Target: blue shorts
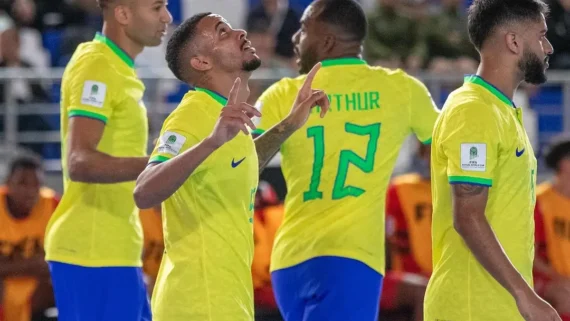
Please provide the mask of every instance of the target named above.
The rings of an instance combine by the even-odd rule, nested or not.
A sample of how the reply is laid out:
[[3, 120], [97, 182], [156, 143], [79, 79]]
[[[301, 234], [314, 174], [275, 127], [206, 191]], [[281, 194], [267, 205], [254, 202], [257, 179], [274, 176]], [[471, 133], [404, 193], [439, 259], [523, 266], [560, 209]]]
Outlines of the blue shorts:
[[141, 268], [133, 267], [86, 267], [50, 261], [49, 265], [51, 273], [59, 321], [148, 321], [152, 320], [149, 302]]
[[362, 262], [352, 259], [329, 256], [324, 256], [311, 259], [294, 266], [272, 272], [272, 282], [278, 306], [283, 316], [286, 321], [374, 321], [378, 320], [379, 304], [383, 276]]

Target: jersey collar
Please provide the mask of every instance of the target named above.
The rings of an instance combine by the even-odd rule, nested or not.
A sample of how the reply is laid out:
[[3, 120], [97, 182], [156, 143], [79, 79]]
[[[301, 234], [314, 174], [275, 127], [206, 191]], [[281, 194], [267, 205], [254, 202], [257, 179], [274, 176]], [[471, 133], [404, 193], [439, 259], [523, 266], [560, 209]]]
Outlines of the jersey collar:
[[204, 88], [198, 87], [194, 87], [193, 90], [200, 92], [204, 92], [223, 106], [225, 106], [227, 103], [227, 98], [218, 93]]
[[479, 85], [483, 87], [504, 103], [514, 108], [517, 108], [513, 101], [510, 99], [502, 92], [497, 88], [485, 80], [481, 77], [477, 75], [466, 75], [464, 78], [464, 83], [470, 83]]
[[134, 67], [134, 63], [133, 59], [129, 57], [129, 55], [111, 40], [101, 33], [97, 32], [95, 36], [94, 41], [95, 41], [106, 44], [116, 55], [130, 67], [132, 68]]
[[363, 65], [367, 62], [359, 58], [353, 57], [344, 57], [346, 58], [341, 58], [327, 59], [322, 61], [322, 67], [336, 66], [345, 65]]

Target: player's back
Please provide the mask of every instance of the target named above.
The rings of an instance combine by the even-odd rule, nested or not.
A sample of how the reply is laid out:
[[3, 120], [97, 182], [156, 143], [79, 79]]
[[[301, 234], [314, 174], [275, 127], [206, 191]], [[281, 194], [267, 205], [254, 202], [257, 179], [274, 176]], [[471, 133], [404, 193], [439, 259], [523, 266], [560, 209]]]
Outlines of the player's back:
[[93, 41], [79, 45], [65, 71], [62, 82], [61, 115], [62, 161], [64, 184], [64, 194], [48, 226], [46, 234], [46, 248], [47, 260], [87, 266], [141, 266], [142, 230], [132, 194], [135, 186], [135, 181], [112, 184], [97, 184], [72, 181], [69, 176], [67, 163], [69, 126], [70, 117], [84, 117], [103, 122], [105, 126], [96, 150], [114, 157], [142, 157], [146, 155], [148, 132], [146, 110], [142, 101], [144, 90], [144, 86], [135, 73], [133, 61], [116, 45], [109, 39], [98, 33]]
[[[318, 107], [313, 110], [306, 125], [290, 137], [282, 146], [282, 168], [288, 187], [284, 221], [277, 234], [272, 259], [272, 270], [289, 267], [316, 256], [338, 256], [356, 259], [364, 262], [379, 272], [384, 273], [384, 202], [387, 185], [402, 144], [409, 134], [415, 131], [421, 141], [430, 142], [432, 126], [437, 116], [437, 112], [426, 88], [419, 82], [403, 72], [368, 66], [364, 61], [353, 57], [323, 61], [323, 66], [314, 79], [313, 88], [323, 89], [329, 97], [330, 109], [326, 117], [320, 119]], [[260, 99], [262, 116], [259, 128], [267, 129], [287, 115], [305, 76], [294, 79], [284, 79], [272, 86]]]

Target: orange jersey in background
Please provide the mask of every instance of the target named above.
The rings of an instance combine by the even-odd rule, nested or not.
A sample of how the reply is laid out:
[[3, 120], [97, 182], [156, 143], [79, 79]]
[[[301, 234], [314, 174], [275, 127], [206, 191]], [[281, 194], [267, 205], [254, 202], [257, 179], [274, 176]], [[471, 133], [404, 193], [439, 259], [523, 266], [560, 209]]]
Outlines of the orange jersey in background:
[[535, 209], [535, 235], [537, 247], [537, 254], [549, 263], [557, 273], [565, 277], [570, 277], [570, 200], [557, 192], [550, 183], [544, 183], [539, 186], [537, 190], [537, 203]]
[[163, 234], [161, 212], [152, 208], [148, 209], [140, 210], [139, 214], [143, 230], [144, 245], [143, 250], [143, 270], [146, 275], [154, 280], [156, 279], [160, 266], [164, 249], [164, 241]]
[[399, 272], [416, 273], [428, 276], [432, 273], [431, 224], [432, 206], [430, 182], [417, 174], [407, 174], [394, 179], [387, 192], [386, 213], [394, 224], [394, 234], [390, 237], [391, 249], [391, 270]]
[[275, 308], [276, 304], [271, 284], [270, 269], [270, 263], [271, 253], [275, 236], [278, 229], [282, 222], [284, 213], [284, 206], [282, 205], [269, 206], [255, 211], [254, 222], [254, 241], [255, 245], [253, 262], [252, 267], [252, 274], [253, 280], [255, 301], [256, 305]]
[[[58, 203], [58, 198], [56, 194], [53, 190], [46, 188], [42, 188], [40, 192], [40, 197], [37, 203], [28, 217], [21, 219], [14, 218], [10, 215], [6, 202], [7, 191], [6, 187], [1, 187], [0, 192], [0, 255], [12, 258], [30, 258], [37, 255], [43, 255], [44, 236], [47, 224]], [[9, 321], [30, 321], [32, 312], [30, 300], [36, 289], [38, 282], [34, 277], [21, 276], [23, 277], [8, 277], [4, 279], [3, 286], [4, 290], [2, 304], [4, 320]]]

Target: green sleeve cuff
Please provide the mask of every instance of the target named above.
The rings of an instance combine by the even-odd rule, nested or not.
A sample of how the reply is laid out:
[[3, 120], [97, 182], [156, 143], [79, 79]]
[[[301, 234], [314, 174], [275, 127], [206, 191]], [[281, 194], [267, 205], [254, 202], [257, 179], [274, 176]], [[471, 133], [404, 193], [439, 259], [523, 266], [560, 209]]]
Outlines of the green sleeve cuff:
[[463, 176], [450, 176], [448, 177], [450, 185], [451, 184], [469, 184], [490, 187], [492, 186], [492, 179], [488, 179], [475, 177]]
[[150, 158], [148, 163], [161, 163], [169, 160], [171, 158], [167, 157], [158, 155]]
[[422, 144], [425, 145], [430, 145], [432, 142], [432, 138], [430, 138], [424, 141], [422, 141]]
[[84, 117], [99, 120], [106, 124], [107, 120], [107, 117], [103, 115], [96, 113], [84, 110], [76, 109], [69, 111], [68, 117]]
[[263, 134], [266, 131], [263, 129], [258, 128], [254, 130], [253, 129], [252, 134], [259, 135]]

